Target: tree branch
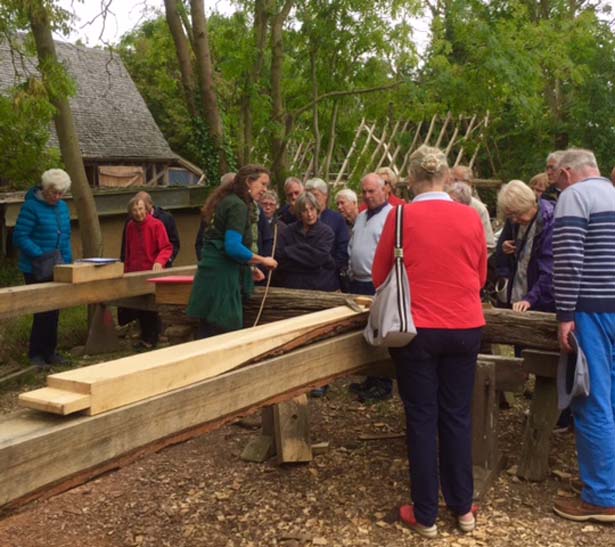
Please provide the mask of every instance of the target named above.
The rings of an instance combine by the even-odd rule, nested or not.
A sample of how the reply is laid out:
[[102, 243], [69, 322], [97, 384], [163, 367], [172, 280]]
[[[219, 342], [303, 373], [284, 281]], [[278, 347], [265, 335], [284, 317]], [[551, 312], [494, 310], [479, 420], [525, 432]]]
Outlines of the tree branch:
[[357, 89], [342, 91], [334, 91], [322, 94], [302, 107], [294, 111], [291, 115], [294, 119], [312, 108], [315, 104], [332, 97], [341, 97], [351, 95], [357, 95], [364, 94], [391, 89], [396, 87], [404, 81], [397, 81], [390, 84], [369, 88]]

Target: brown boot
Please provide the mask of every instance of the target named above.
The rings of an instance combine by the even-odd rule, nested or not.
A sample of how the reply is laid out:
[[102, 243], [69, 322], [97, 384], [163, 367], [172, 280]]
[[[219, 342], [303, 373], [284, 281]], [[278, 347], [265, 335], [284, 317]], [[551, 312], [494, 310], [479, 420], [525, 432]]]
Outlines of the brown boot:
[[575, 521], [586, 521], [591, 520], [601, 522], [615, 522], [615, 507], [604, 507], [592, 505], [585, 502], [578, 498], [556, 497], [553, 508], [555, 513], [564, 518]]

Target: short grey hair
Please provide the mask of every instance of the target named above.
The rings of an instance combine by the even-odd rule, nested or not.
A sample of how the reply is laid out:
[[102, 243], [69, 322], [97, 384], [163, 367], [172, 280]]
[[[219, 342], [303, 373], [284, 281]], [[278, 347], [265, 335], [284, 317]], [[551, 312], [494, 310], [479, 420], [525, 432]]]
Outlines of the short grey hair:
[[293, 176], [287, 177], [284, 183], [284, 191], [286, 192], [290, 186], [292, 184], [298, 183], [303, 189], [303, 184], [302, 180], [297, 177]]
[[140, 202], [142, 202], [147, 210], [147, 204], [146, 200], [137, 193], [136, 195], [135, 195], [128, 201], [127, 206], [127, 211], [129, 214], [132, 213], [132, 209]]
[[270, 199], [272, 200], [277, 204], [279, 204], [279, 198], [276, 192], [272, 190], [266, 190], [262, 195], [260, 199], [260, 201], [262, 201], [266, 199]]
[[321, 212], [321, 208], [319, 203], [315, 196], [311, 193], [306, 191], [299, 196], [295, 204], [295, 212], [297, 216], [306, 210], [308, 204], [312, 205], [316, 210], [319, 214]]
[[41, 179], [41, 186], [43, 190], [53, 188], [57, 191], [63, 193], [67, 192], [71, 186], [71, 179], [67, 172], [61, 169], [49, 169], [42, 174]]
[[474, 179], [474, 174], [472, 168], [468, 166], [462, 165], [457, 165], [451, 168], [451, 174], [455, 181], [469, 183]]
[[470, 205], [472, 197], [472, 191], [471, 187], [468, 183], [461, 181], [456, 181], [451, 183], [447, 191], [448, 193], [454, 201], [461, 203], [465, 205]]
[[335, 198], [336, 202], [339, 197], [346, 199], [356, 204], [358, 204], [358, 197], [356, 193], [352, 189], [346, 188], [341, 190], [336, 194]]
[[537, 203], [536, 195], [532, 189], [521, 180], [512, 180], [501, 188], [498, 194], [497, 201], [498, 209], [506, 216], [518, 214], [523, 214], [531, 210]]
[[311, 178], [306, 181], [305, 186], [305, 191], [316, 190], [321, 192], [325, 195], [328, 195], [329, 191], [329, 187], [325, 181], [319, 178]]
[[587, 167], [592, 168], [599, 168], [594, 154], [592, 151], [585, 149], [567, 149], [558, 161], [558, 168], [570, 168], [574, 170], [582, 169]]
[[548, 154], [546, 161], [547, 165], [550, 161], [554, 161], [557, 165], [565, 153], [565, 151], [563, 150], [557, 150]]
[[380, 186], [383, 187], [385, 186], [385, 182], [383, 178], [378, 173], [374, 172], [365, 175], [361, 178], [360, 183], [362, 187], [363, 182], [369, 178], [374, 180], [379, 183]]

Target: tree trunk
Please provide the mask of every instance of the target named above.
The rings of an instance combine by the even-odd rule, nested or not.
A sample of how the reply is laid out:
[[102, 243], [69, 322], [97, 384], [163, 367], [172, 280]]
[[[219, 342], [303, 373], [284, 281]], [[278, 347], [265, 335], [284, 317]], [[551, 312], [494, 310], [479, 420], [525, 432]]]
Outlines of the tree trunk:
[[285, 111], [282, 90], [282, 74], [284, 54], [283, 43], [283, 25], [290, 12], [293, 4], [293, 0], [286, 0], [281, 10], [273, 17], [271, 25], [271, 95], [272, 109], [273, 131], [271, 138], [271, 149], [273, 161], [272, 170], [274, 181], [280, 190], [287, 172], [288, 164], [286, 149], [288, 128], [290, 124]]
[[251, 162], [251, 156], [253, 145], [253, 127], [252, 104], [252, 96], [254, 92], [254, 87], [259, 79], [264, 61], [268, 17], [267, 12], [267, 8], [265, 0], [255, 0], [254, 11], [254, 25], [253, 29], [255, 44], [254, 58], [246, 77], [245, 86], [241, 100], [242, 145], [240, 151], [240, 160], [243, 165]]
[[313, 45], [310, 52], [311, 77], [312, 79], [312, 91], [314, 103], [313, 112], [313, 127], [314, 141], [313, 170], [313, 176], [318, 177], [320, 176], [320, 163], [321, 135], [319, 125], [319, 118], [318, 87], [318, 82], [316, 66], [317, 51], [317, 47]]
[[186, 36], [178, 8], [177, 0], [164, 0], [167, 23], [174, 42], [177, 57], [180, 70], [182, 86], [188, 110], [192, 117], [198, 117], [198, 112], [196, 100], [196, 88], [190, 52], [190, 42]]
[[50, 71], [55, 70], [61, 66], [58, 62], [51, 30], [48, 11], [43, 5], [42, 0], [38, 0], [30, 4], [28, 14], [33, 35], [35, 41], [40, 70], [50, 101], [57, 111], [54, 121], [63, 160], [67, 171], [72, 181], [71, 190], [77, 211], [79, 222], [83, 255], [85, 257], [100, 257], [103, 251], [102, 236], [94, 198], [88, 182], [80, 150], [79, 141], [68, 99], [55, 93], [50, 82]]
[[194, 48], [197, 64], [203, 111], [208, 125], [209, 134], [218, 155], [219, 173], [229, 172], [229, 166], [224, 147], [223, 124], [218, 105], [213, 76], [213, 67], [210, 50], [208, 32], [203, 0], [190, 0], [191, 7], [192, 25], [194, 37]]

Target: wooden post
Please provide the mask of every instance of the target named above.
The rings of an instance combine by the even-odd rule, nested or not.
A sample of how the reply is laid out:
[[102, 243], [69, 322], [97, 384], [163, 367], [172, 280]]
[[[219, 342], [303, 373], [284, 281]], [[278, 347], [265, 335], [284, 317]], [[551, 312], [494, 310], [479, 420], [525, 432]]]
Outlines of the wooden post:
[[[335, 182], [336, 185], [340, 181], [344, 171], [345, 170], [352, 155], [353, 154], [357, 144], [357, 142], [363, 129], [365, 125], [365, 118], [362, 118], [361, 122], [353, 140], [352, 144], [346, 157], [343, 162], [339, 172], [338, 173]], [[368, 133], [368, 142], [369, 140], [369, 135], [373, 129], [373, 125], [372, 128]]]
[[278, 463], [308, 462], [312, 460], [312, 452], [309, 434], [309, 412], [307, 394], [302, 394], [294, 399], [275, 405], [273, 410], [274, 424], [274, 434], [277, 458]]
[[496, 385], [496, 363], [478, 362], [476, 369], [472, 414], [473, 426], [473, 439], [472, 443], [473, 457], [473, 464], [485, 468], [492, 469], [496, 466], [497, 456], [497, 444]]
[[114, 320], [110, 310], [103, 302], [89, 307], [94, 309], [90, 323], [87, 339], [84, 350], [86, 354], [97, 354], [114, 352], [119, 350], [119, 342], [115, 328]]
[[517, 473], [520, 478], [533, 481], [542, 481], [546, 479], [549, 470], [548, 461], [550, 449], [550, 442], [552, 431], [557, 421], [559, 414], [557, 403], [557, 390], [555, 374], [559, 354], [555, 353], [527, 351], [523, 352], [526, 370], [536, 374], [535, 388], [525, 429], [522, 452]]

